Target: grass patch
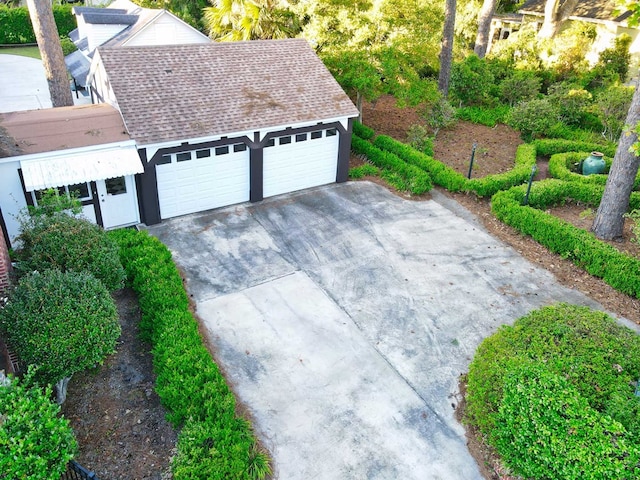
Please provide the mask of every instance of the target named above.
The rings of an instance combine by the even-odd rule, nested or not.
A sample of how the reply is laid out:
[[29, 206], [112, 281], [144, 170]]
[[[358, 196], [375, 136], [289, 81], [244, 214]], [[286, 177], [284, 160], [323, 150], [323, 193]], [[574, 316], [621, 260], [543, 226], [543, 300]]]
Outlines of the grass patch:
[[40, 51], [37, 46], [21, 46], [17, 47], [0, 47], [0, 54], [4, 54], [21, 56], [33, 58], [37, 59], [41, 59]]

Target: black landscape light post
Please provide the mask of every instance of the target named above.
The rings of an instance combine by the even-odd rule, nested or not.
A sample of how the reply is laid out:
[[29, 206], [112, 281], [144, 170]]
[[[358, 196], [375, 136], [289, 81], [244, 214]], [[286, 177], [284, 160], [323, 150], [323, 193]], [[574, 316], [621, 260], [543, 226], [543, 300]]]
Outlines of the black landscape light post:
[[474, 162], [475, 152], [477, 147], [477, 143], [475, 141], [473, 144], [470, 162], [467, 178], [470, 179]]

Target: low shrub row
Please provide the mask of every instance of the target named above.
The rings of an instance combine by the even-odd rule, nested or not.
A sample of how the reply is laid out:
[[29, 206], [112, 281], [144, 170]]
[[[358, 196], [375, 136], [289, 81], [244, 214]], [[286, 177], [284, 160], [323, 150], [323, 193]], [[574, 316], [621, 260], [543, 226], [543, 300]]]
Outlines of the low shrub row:
[[469, 180], [462, 175], [446, 165], [388, 136], [380, 135], [374, 140], [374, 145], [385, 151], [393, 153], [408, 163], [412, 164], [429, 173], [434, 182], [450, 191], [473, 191], [479, 196], [484, 197], [492, 195], [498, 191], [526, 182], [536, 161], [534, 145], [524, 144], [519, 146], [516, 154], [515, 167], [507, 172]]
[[462, 190], [466, 180], [464, 176], [448, 166], [417, 150], [412, 147], [385, 135], [378, 135], [373, 144], [380, 149], [394, 154], [401, 158], [408, 163], [428, 172], [434, 183], [443, 187], [450, 191], [454, 192]]
[[[556, 178], [561, 180], [579, 182], [588, 184], [605, 185], [608, 177], [606, 173], [602, 174], [582, 175], [575, 169], [579, 167], [580, 162], [587, 158], [591, 154], [584, 152], [570, 152], [554, 154], [550, 157], [549, 164], [549, 172], [553, 178]], [[604, 158], [606, 165], [606, 171], [608, 174], [613, 158], [605, 156]], [[638, 172], [633, 189], [637, 191], [640, 187], [640, 172]]]
[[558, 139], [537, 139], [532, 142], [536, 149], [536, 154], [540, 156], [548, 156], [560, 153], [571, 152], [587, 152], [598, 151], [604, 153], [606, 156], [611, 157], [615, 156], [616, 144], [611, 144], [607, 145], [589, 142], [582, 142], [570, 140]]
[[147, 233], [127, 229], [110, 232], [110, 236], [119, 244], [122, 262], [125, 266], [130, 284], [137, 293], [142, 313], [141, 334], [151, 341], [157, 392], [168, 412], [167, 418], [176, 427], [182, 427], [178, 440], [178, 452], [172, 464], [174, 479], [261, 479], [270, 473], [269, 459], [258, 447], [249, 422], [236, 414], [236, 401], [225, 380], [204, 344], [198, 330], [198, 325], [189, 309], [188, 299], [178, 271], [167, 248], [158, 240]]
[[399, 190], [408, 191], [415, 195], [419, 195], [427, 192], [431, 190], [433, 186], [430, 176], [427, 172], [409, 163], [390, 152], [381, 150], [366, 140], [365, 140], [354, 134], [352, 138], [352, 148], [356, 153], [364, 155], [368, 158], [370, 162], [381, 169], [381, 177], [388, 181], [392, 185]]
[[353, 125], [353, 134], [365, 140], [370, 140], [375, 135], [375, 131], [372, 128], [368, 127], [357, 121], [355, 121]]
[[479, 197], [488, 197], [499, 191], [527, 182], [536, 163], [536, 153], [535, 148], [530, 144], [520, 144], [517, 149], [514, 168], [506, 172], [498, 174], [488, 175], [482, 178], [468, 180], [466, 190], [475, 192]]
[[481, 431], [489, 443], [495, 447], [505, 463], [518, 475], [528, 478], [551, 478], [561, 480], [638, 478], [640, 454], [640, 400], [634, 393], [634, 384], [640, 375], [640, 337], [604, 313], [584, 307], [560, 304], [535, 311], [517, 320], [513, 326], [504, 326], [481, 343], [471, 364], [467, 378], [467, 397], [466, 420]]
[[[571, 200], [580, 202], [593, 207], [598, 207], [604, 190], [603, 186], [555, 180], [547, 180], [533, 184], [529, 197], [529, 206], [522, 206], [526, 191], [524, 185], [496, 193], [492, 198], [492, 211], [498, 219], [532, 238], [550, 250], [571, 261], [593, 275], [601, 278], [610, 285], [623, 293], [640, 298], [640, 260], [620, 252], [614, 247], [598, 239], [591, 233], [578, 228], [544, 211], [551, 206], [563, 204]], [[633, 192], [630, 202], [630, 210], [637, 209], [640, 205], [640, 192]]]

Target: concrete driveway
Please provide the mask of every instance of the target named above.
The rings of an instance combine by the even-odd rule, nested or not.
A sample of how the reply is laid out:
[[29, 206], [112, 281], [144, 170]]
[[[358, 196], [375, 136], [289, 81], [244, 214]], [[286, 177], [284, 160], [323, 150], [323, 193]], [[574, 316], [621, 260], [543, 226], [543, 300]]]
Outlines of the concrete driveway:
[[560, 301], [599, 307], [584, 295], [558, 285], [549, 273], [530, 264], [512, 250], [437, 201], [415, 202], [400, 199], [381, 187], [364, 181], [324, 187], [262, 201], [169, 220], [148, 229], [169, 247], [186, 276], [188, 286], [219, 362], [252, 417], [257, 433], [272, 454], [277, 478], [284, 480], [335, 479], [426, 479], [469, 480], [481, 478], [477, 466], [467, 450], [463, 427], [454, 419], [459, 374], [465, 372], [478, 344], [501, 325], [510, 323], [533, 309]]

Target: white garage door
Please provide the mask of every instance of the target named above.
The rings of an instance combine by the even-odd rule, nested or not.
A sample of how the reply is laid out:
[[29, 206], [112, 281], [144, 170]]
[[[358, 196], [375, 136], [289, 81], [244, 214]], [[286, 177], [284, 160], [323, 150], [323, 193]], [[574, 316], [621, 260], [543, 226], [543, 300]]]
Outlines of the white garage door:
[[263, 193], [264, 198], [276, 195], [321, 185], [332, 183], [336, 181], [339, 144], [339, 136], [335, 128], [296, 135], [276, 138], [271, 141], [272, 145], [264, 148]]
[[158, 192], [161, 218], [164, 219], [248, 201], [250, 194], [249, 151], [246, 145], [240, 144], [168, 155], [164, 156], [156, 166]]

